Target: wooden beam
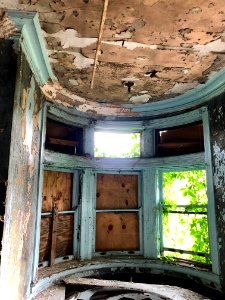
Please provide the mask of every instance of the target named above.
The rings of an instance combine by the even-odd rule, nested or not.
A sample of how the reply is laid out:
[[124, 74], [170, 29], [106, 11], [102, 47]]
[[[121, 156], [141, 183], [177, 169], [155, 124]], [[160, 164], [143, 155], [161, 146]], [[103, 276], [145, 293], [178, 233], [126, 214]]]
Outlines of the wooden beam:
[[69, 140], [61, 139], [53, 138], [49, 137], [48, 140], [49, 138], [49, 143], [51, 144], [58, 145], [69, 146], [74, 147], [78, 145], [80, 143], [78, 142]]
[[104, 3], [103, 11], [101, 21], [99, 32], [99, 34], [97, 44], [95, 56], [94, 62], [93, 75], [92, 73], [91, 88], [93, 89], [94, 84], [94, 80], [97, 66], [99, 53], [100, 52], [102, 36], [105, 22], [107, 11], [108, 5], [108, 1], [110, 0], [105, 0]]

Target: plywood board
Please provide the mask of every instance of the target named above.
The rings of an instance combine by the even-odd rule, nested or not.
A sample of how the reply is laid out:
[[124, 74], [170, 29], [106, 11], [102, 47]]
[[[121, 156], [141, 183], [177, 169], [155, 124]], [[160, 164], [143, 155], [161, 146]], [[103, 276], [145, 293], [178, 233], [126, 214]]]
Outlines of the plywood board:
[[40, 262], [46, 260], [50, 260], [50, 264], [54, 263], [56, 257], [68, 255], [73, 253], [73, 214], [59, 214], [58, 212], [72, 210], [72, 182], [73, 176], [71, 173], [44, 171], [44, 177], [42, 199], [42, 212], [52, 212], [51, 216], [47, 217], [46, 216], [42, 217], [41, 224], [40, 249]]
[[101, 213], [96, 213], [96, 251], [123, 251], [121, 250], [128, 251], [135, 251], [139, 250], [139, 222], [138, 213]]
[[57, 218], [56, 238], [56, 257], [59, 257], [73, 254], [73, 238], [74, 220], [74, 216], [73, 214], [69, 214], [67, 215], [58, 215]]
[[52, 218], [50, 217], [43, 217], [41, 220], [41, 232], [40, 239], [39, 258], [39, 262], [43, 262], [44, 261], [49, 260], [50, 250], [51, 234], [51, 230]]
[[111, 174], [97, 174], [97, 181], [96, 204], [96, 209], [125, 209], [138, 208], [138, 175]]
[[61, 211], [70, 210], [72, 207], [72, 200], [71, 202], [72, 194], [72, 173], [56, 172], [48, 171], [44, 171], [43, 191], [42, 196], [42, 212], [47, 212], [52, 211], [54, 204], [56, 210]]

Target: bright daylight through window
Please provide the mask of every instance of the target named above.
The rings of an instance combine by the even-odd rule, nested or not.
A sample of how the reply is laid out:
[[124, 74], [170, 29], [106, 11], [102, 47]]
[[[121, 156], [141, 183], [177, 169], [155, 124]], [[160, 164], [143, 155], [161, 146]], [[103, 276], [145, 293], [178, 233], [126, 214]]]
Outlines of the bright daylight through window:
[[164, 172], [162, 176], [163, 181], [163, 185], [162, 222], [162, 251], [164, 256], [168, 256], [182, 258], [192, 260], [203, 263], [210, 264], [210, 256], [208, 231], [207, 212], [206, 176], [205, 170], [193, 170], [195, 171], [171, 172]]
[[95, 132], [95, 147], [94, 156], [97, 157], [102, 157], [123, 158], [140, 157], [140, 133], [126, 133], [104, 132]]

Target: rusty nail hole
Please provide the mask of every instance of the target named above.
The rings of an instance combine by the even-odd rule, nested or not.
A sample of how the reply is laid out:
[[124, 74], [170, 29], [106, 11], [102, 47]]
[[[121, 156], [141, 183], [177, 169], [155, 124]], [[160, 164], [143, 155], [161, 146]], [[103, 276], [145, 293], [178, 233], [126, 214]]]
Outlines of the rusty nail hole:
[[96, 195], [97, 199], [98, 198], [100, 197], [100, 193], [98, 192]]
[[87, 4], [89, 1], [90, 0], [83, 0], [83, 2]]
[[69, 256], [65, 256], [64, 255], [63, 260], [68, 260], [69, 258]]
[[150, 70], [150, 71], [145, 73], [145, 75], [146, 75], [152, 78], [156, 77], [156, 74], [159, 72], [157, 70], [153, 69], [154, 70]]
[[126, 229], [126, 225], [123, 224], [122, 227], [122, 229]]
[[128, 93], [132, 92], [131, 91], [131, 88], [134, 84], [134, 82], [130, 81], [123, 81], [122, 84], [126, 87], [128, 88]]
[[128, 200], [125, 200], [125, 203], [128, 207]]
[[77, 17], [79, 14], [75, 9], [73, 12], [73, 16]]
[[125, 184], [123, 183], [120, 185], [123, 187], [125, 187]]
[[[101, 55], [103, 54], [103, 50], [100, 49], [99, 52], [100, 56]], [[96, 52], [96, 48], [93, 48], [92, 51], [95, 52]]]
[[46, 196], [43, 197], [44, 199], [45, 202], [47, 199], [47, 197]]
[[113, 230], [113, 225], [111, 223], [108, 227], [108, 230], [111, 231]]

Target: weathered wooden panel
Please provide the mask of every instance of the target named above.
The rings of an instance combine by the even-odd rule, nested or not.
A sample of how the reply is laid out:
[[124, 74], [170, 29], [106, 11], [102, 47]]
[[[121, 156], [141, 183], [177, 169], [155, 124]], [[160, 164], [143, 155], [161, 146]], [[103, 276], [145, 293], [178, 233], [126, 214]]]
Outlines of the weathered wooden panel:
[[194, 153], [204, 151], [203, 127], [201, 122], [197, 124], [190, 124], [177, 127], [173, 128], [169, 128], [164, 130], [160, 130], [157, 132], [156, 153], [157, 156], [168, 156], [186, 154], [190, 153]]
[[96, 251], [118, 251], [123, 250], [132, 251], [139, 250], [139, 222], [138, 213], [97, 213], [96, 218]]
[[97, 174], [97, 182], [96, 205], [96, 209], [111, 209], [138, 208], [138, 175], [111, 174]]
[[41, 138], [42, 118], [43, 98], [29, 69], [29, 67], [23, 57], [17, 61], [21, 64], [18, 67], [18, 77], [14, 107], [13, 116], [10, 150], [11, 155], [9, 165], [9, 171], [7, 193], [5, 218], [1, 257], [1, 295], [7, 295], [7, 298], [16, 300], [27, 299], [30, 292], [30, 286], [33, 279], [33, 273], [35, 250], [35, 231], [37, 222], [36, 217], [38, 202], [38, 189], [40, 169], [40, 160]]
[[52, 218], [50, 217], [43, 217], [41, 220], [41, 234], [40, 239], [39, 258], [39, 262], [43, 262], [44, 261], [49, 260], [50, 250], [51, 234]]
[[72, 206], [72, 175], [71, 173], [44, 171], [43, 191], [42, 196], [42, 212], [52, 212], [51, 217], [47, 218], [49, 222], [46, 221], [46, 217], [42, 217], [41, 228], [41, 238], [40, 257], [40, 262], [43, 260], [50, 260], [50, 265], [54, 264], [55, 258], [60, 256], [64, 256], [73, 253], [73, 215], [58, 214], [59, 211], [66, 211], [71, 210]]
[[55, 209], [59, 211], [71, 210], [72, 206], [72, 175], [71, 173], [57, 172], [48, 171], [44, 171], [43, 193], [42, 194], [42, 212], [52, 211], [53, 205], [55, 205]]
[[[216, 241], [218, 241], [219, 256], [220, 260], [219, 265], [221, 273], [221, 281], [223, 292], [225, 292], [225, 234], [224, 236], [225, 220], [224, 215], [225, 209], [225, 201], [224, 203], [225, 195], [225, 178], [224, 174], [225, 158], [225, 140], [224, 136], [225, 130], [225, 114], [224, 95], [221, 96], [212, 101], [209, 108], [209, 115], [211, 135], [212, 161], [213, 169], [215, 201], [217, 227], [217, 231]], [[217, 248], [214, 244], [213, 247]], [[216, 234], [214, 231], [213, 234]]]
[[58, 215], [57, 218], [56, 237], [56, 257], [66, 256], [67, 255], [71, 255], [73, 252], [73, 238], [74, 220], [74, 216], [73, 214], [69, 214], [67, 215]]

